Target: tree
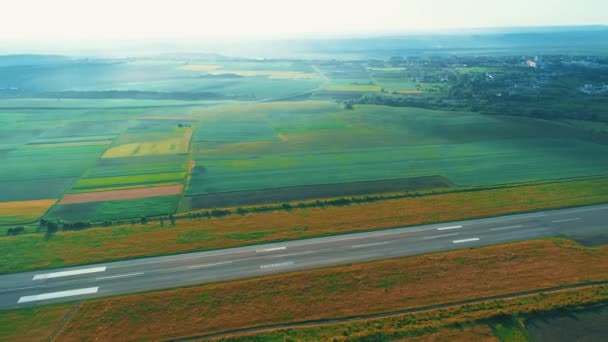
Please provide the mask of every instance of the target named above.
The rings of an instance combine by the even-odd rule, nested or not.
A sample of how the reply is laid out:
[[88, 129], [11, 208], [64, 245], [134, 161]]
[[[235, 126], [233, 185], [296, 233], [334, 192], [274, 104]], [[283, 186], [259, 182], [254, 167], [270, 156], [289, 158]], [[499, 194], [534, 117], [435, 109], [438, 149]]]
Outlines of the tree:
[[59, 225], [57, 222], [53, 221], [46, 221], [46, 228], [45, 239], [49, 239], [53, 234], [59, 230]]
[[59, 229], [59, 225], [57, 222], [53, 221], [47, 221], [46, 228], [47, 226], [47, 232], [54, 233], [58, 231]]
[[13, 228], [9, 228], [6, 233], [7, 236], [17, 235], [23, 232], [24, 232], [24, 227], [17, 227]]
[[161, 215], [160, 220], [160, 226], [163, 227], [164, 227], [164, 219]]
[[146, 217], [141, 217], [140, 221], [142, 225], [143, 224], [147, 224], [148, 221]]
[[175, 226], [175, 219], [172, 213], [171, 215], [170, 213], [169, 218], [171, 226]]

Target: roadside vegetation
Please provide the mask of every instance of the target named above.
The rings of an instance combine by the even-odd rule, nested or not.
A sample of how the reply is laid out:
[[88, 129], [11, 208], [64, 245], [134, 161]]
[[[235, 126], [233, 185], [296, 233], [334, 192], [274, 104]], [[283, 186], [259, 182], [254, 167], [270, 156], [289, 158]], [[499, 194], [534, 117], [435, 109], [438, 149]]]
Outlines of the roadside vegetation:
[[[550, 310], [561, 307], [592, 303], [608, 299], [608, 289], [604, 286], [587, 286], [586, 283], [608, 280], [608, 247], [586, 248], [568, 240], [548, 239], [479, 248], [307, 271], [164, 291], [113, 297], [82, 302], [58, 335], [59, 340], [81, 340], [91, 336], [104, 340], [114, 340], [128, 336], [136, 336], [140, 339], [168, 339], [211, 334], [253, 327], [261, 327], [305, 321], [322, 323], [327, 319], [350, 317], [366, 318], [374, 314], [427, 307], [440, 304], [461, 303], [454, 306], [432, 307], [430, 311], [384, 319], [381, 323], [353, 323], [357, 329], [346, 327], [313, 328], [312, 333], [333, 332], [333, 336], [354, 337], [359, 333], [385, 333], [391, 336], [391, 331], [407, 330], [414, 326], [417, 332], [434, 332], [438, 327], [458, 323], [463, 324], [499, 316]], [[558, 288], [579, 283], [585, 289], [553, 291], [519, 298], [510, 298], [515, 294], [538, 289]], [[502, 296], [489, 300], [483, 297]]]

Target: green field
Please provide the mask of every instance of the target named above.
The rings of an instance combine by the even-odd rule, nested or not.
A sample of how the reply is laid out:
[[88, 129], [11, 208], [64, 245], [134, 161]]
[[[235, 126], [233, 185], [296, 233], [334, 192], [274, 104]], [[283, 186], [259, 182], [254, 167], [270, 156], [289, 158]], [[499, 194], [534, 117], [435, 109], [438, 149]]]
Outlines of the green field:
[[74, 185], [73, 190], [76, 192], [83, 192], [91, 189], [110, 188], [120, 187], [123, 188], [129, 186], [147, 184], [147, 185], [159, 183], [166, 184], [179, 182], [185, 178], [186, 174], [185, 172], [175, 172], [171, 173], [161, 173], [127, 176], [106, 177], [96, 178], [85, 178], [81, 179]]
[[[232, 126], [240, 129], [229, 132], [223, 140], [212, 134], [207, 142], [203, 131], [197, 132], [193, 158], [196, 162], [187, 194], [200, 194], [294, 186], [440, 175], [459, 185], [481, 185], [604, 174], [608, 169], [607, 142], [590, 141], [586, 131], [570, 126], [533, 119], [482, 115], [464, 112], [453, 112], [365, 105], [356, 106], [355, 110], [346, 110], [328, 102], [315, 102], [318, 110], [311, 109], [311, 103], [284, 102], [275, 104], [249, 105], [243, 111], [211, 109], [208, 115], [214, 119], [213, 127]], [[274, 132], [274, 136], [270, 135], [269, 126]]]
[[99, 222], [135, 218], [138, 223], [140, 218], [154, 216], [166, 216], [175, 213], [181, 196], [165, 196], [136, 199], [86, 203], [56, 205], [45, 217], [45, 219], [54, 220], [60, 219], [69, 222]]

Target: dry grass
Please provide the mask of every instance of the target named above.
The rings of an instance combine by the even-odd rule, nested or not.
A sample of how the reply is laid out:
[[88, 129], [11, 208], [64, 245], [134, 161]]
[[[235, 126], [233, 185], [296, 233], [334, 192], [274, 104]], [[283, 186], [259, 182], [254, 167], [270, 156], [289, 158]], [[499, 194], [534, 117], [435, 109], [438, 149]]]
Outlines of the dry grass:
[[256, 326], [307, 320], [315, 320], [392, 311], [563, 285], [608, 279], [608, 247], [588, 249], [567, 240], [538, 240], [476, 249], [413, 257], [341, 267], [279, 275], [269, 277], [91, 301], [82, 304], [77, 314], [66, 326], [59, 338], [68, 341], [83, 340], [89, 335], [101, 340], [119, 340], [133, 335], [143, 340], [175, 338]]

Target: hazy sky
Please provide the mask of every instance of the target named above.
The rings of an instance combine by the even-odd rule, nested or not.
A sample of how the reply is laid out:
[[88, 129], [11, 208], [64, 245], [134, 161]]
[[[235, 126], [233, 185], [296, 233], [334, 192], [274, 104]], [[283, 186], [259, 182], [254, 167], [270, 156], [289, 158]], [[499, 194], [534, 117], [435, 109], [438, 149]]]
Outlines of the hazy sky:
[[456, 28], [548, 25], [608, 24], [608, 0], [219, 0], [213, 1], [191, 0], [4, 0], [0, 4], [0, 41], [22, 40], [101, 39], [224, 37], [251, 37], [264, 38], [329, 34], [348, 34], [430, 30]]

